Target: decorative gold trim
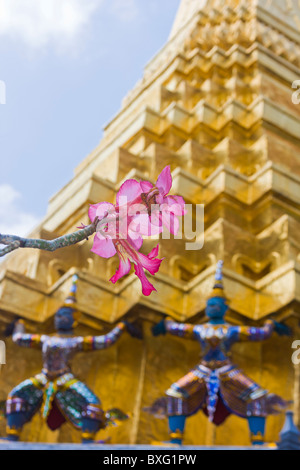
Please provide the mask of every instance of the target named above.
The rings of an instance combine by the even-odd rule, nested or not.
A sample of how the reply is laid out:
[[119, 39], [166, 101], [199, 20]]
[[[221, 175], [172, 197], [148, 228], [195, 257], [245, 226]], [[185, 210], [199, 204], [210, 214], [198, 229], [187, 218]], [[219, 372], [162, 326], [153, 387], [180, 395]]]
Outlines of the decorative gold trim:
[[176, 391], [171, 388], [169, 388], [166, 393], [166, 395], [170, 396], [171, 397], [183, 399], [184, 397], [182, 393], [178, 391]]
[[224, 294], [224, 289], [219, 287], [215, 287], [212, 292], [208, 298], [209, 299], [215, 298], [216, 297], [220, 297], [226, 299], [225, 292]]
[[96, 433], [88, 432], [83, 432], [82, 435], [82, 439], [90, 440], [94, 440], [96, 435]]
[[264, 442], [265, 440], [265, 439], [261, 432], [260, 431], [256, 434], [251, 433], [251, 439], [252, 443], [259, 442]]
[[174, 432], [170, 433], [170, 438], [173, 439], [178, 439], [182, 440], [184, 435], [184, 433], [178, 429]]
[[6, 429], [7, 436], [8, 435], [12, 435], [17, 436], [19, 437], [21, 433], [22, 429], [23, 428], [19, 428], [13, 427], [15, 426], [9, 427], [7, 424]]

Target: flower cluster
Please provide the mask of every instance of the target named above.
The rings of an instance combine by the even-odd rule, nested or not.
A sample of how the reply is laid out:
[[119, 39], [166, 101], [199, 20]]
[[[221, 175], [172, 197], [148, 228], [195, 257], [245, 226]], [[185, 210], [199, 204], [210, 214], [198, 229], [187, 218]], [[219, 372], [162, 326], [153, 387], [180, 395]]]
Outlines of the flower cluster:
[[172, 185], [172, 178], [169, 165], [160, 174], [154, 187], [149, 181], [137, 181], [132, 179], [124, 182], [117, 193], [116, 204], [104, 202], [90, 206], [89, 215], [92, 222], [98, 217], [97, 230], [95, 236], [92, 251], [103, 258], [110, 258], [118, 254], [120, 262], [119, 267], [110, 281], [114, 283], [122, 277], [129, 273], [133, 264], [135, 271], [141, 282], [143, 294], [148, 297], [155, 288], [146, 277], [144, 269], [153, 275], [159, 270], [162, 259], [157, 259], [159, 244], [146, 256], [139, 251], [142, 246], [144, 236], [156, 235], [162, 232], [164, 227], [171, 233], [177, 235], [179, 228], [179, 222], [178, 217], [185, 214], [185, 203], [182, 197], [169, 195]]

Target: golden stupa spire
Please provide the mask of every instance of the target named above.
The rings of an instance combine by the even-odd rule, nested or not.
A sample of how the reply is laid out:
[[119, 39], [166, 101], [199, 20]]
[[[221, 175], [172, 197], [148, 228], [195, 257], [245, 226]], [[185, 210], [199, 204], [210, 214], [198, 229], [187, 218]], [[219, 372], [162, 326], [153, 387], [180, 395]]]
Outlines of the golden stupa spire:
[[206, 6], [206, 5], [209, 0], [181, 0], [181, 1], [170, 35], [170, 39], [175, 36], [180, 29], [190, 20], [193, 15]]
[[179, 31], [199, 12], [205, 9], [210, 10], [221, 10], [225, 7], [235, 8], [238, 6], [247, 8], [251, 7], [256, 8], [263, 14], [263, 12], [270, 12], [273, 17], [290, 26], [298, 30], [300, 27], [300, 4], [299, 0], [181, 0], [181, 2], [171, 31], [169, 39], [171, 39], [176, 36]]

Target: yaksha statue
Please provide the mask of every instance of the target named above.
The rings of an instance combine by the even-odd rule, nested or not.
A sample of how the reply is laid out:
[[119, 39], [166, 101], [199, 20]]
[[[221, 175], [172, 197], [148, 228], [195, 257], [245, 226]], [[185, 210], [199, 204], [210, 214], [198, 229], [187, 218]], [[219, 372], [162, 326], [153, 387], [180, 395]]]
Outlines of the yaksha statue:
[[269, 320], [261, 327], [233, 326], [225, 322], [224, 317], [228, 309], [224, 292], [222, 278], [222, 271], [223, 261], [218, 262], [213, 291], [206, 305], [206, 314], [209, 319], [207, 323], [199, 325], [177, 323], [168, 319], [162, 321], [154, 326], [152, 331], [155, 336], [168, 333], [184, 338], [194, 339], [199, 342], [203, 353], [201, 362], [185, 376], [172, 385], [166, 392], [166, 397], [157, 400], [148, 411], [160, 417], [167, 416], [169, 423], [170, 442], [174, 444], [182, 444], [186, 418], [201, 410], [208, 416], [210, 421], [217, 425], [221, 425], [231, 413], [248, 420], [252, 442], [256, 444], [262, 444], [264, 440], [265, 422], [267, 416], [278, 413], [285, 410], [289, 403], [280, 397], [265, 390], [241, 372], [229, 359], [228, 352], [234, 343], [244, 341], [261, 341], [270, 337], [274, 331], [281, 335], [290, 335], [290, 330], [286, 325]]
[[93, 441], [96, 433], [101, 429], [105, 428], [110, 417], [103, 411], [100, 400], [86, 385], [75, 378], [70, 369], [70, 361], [77, 352], [87, 351], [94, 351], [107, 348], [113, 345], [126, 329], [133, 336], [140, 336], [134, 326], [126, 322], [121, 322], [108, 334], [100, 336], [73, 336], [73, 329], [75, 322], [74, 315], [76, 315], [76, 288], [77, 276], [74, 276], [71, 290], [63, 306], [56, 312], [54, 321], [57, 334], [52, 336], [33, 334], [26, 334], [23, 322], [18, 321], [15, 326], [12, 337], [14, 342], [20, 346], [41, 349], [43, 358], [43, 368], [41, 372], [32, 378], [26, 380], [14, 388], [9, 395], [6, 402], [7, 434], [8, 440], [18, 441], [23, 425], [30, 421], [38, 410], [41, 410], [42, 415], [51, 430], [57, 429], [67, 420], [82, 432], [82, 443], [88, 443]]

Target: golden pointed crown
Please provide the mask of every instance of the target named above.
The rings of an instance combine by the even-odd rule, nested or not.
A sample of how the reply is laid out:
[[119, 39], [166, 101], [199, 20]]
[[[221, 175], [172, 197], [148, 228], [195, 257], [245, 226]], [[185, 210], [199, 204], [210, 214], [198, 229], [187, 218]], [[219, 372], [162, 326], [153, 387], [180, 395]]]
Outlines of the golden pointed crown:
[[211, 298], [220, 297], [225, 299], [226, 297], [224, 292], [223, 279], [223, 267], [224, 261], [220, 260], [217, 263], [217, 267], [215, 275], [215, 282], [211, 295], [210, 294], [209, 299]]
[[71, 308], [76, 309], [76, 298], [78, 275], [73, 275], [72, 280], [72, 284], [68, 295], [64, 302], [63, 307], [67, 307]]

